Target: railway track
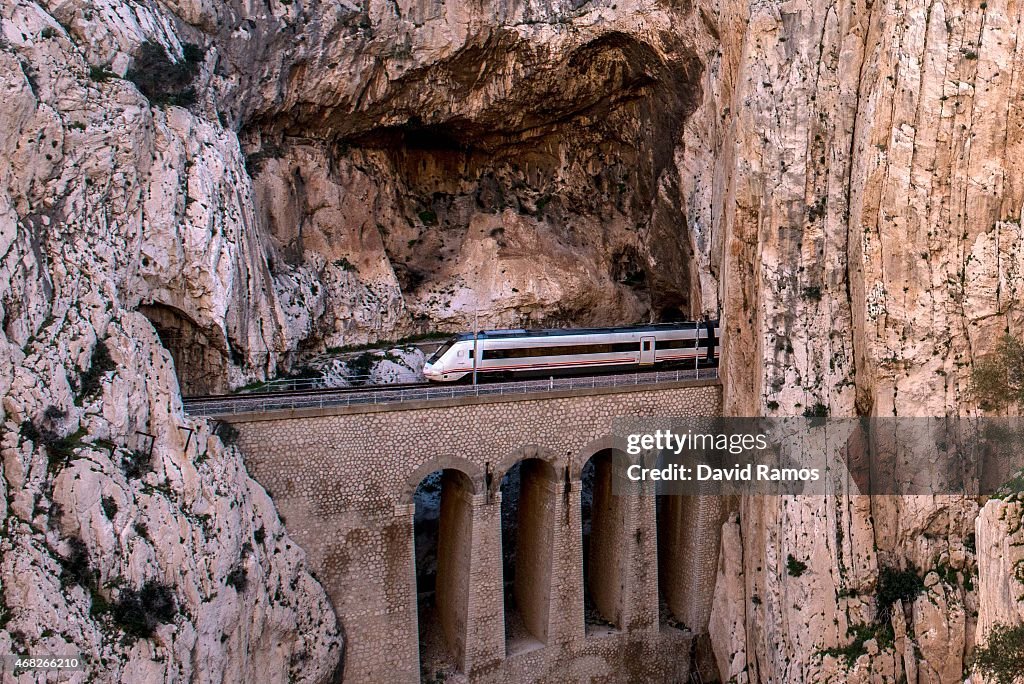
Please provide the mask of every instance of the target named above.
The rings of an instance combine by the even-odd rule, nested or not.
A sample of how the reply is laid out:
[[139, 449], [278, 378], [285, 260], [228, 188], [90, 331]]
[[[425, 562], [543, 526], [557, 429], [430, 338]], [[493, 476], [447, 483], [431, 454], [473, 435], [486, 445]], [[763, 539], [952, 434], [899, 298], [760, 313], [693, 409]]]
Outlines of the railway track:
[[647, 371], [622, 374], [611, 374], [497, 382], [472, 385], [463, 384], [409, 383], [313, 390], [299, 390], [215, 396], [190, 397], [183, 400], [185, 411], [194, 416], [227, 417], [232, 415], [377, 404], [393, 404], [416, 401], [452, 399], [462, 397], [477, 397], [550, 393], [558, 391], [576, 391], [603, 388], [620, 388], [685, 381], [718, 379], [717, 368]]
[[285, 390], [265, 392], [241, 392], [233, 394], [219, 395], [202, 395], [183, 397], [184, 403], [198, 403], [231, 399], [255, 399], [289, 397], [319, 396], [325, 393], [343, 394], [344, 393], [383, 390], [396, 390], [434, 386], [436, 384], [425, 381], [417, 383], [387, 383], [372, 385], [356, 385], [347, 387], [327, 388], [317, 388], [294, 390]]

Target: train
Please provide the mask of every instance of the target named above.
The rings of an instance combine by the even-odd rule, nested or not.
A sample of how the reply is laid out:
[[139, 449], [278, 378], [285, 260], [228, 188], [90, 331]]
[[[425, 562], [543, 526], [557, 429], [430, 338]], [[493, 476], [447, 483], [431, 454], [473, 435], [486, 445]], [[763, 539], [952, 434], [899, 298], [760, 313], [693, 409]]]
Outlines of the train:
[[662, 367], [703, 368], [717, 366], [721, 349], [719, 323], [716, 319], [698, 322], [664, 323], [610, 328], [514, 330], [492, 330], [461, 334], [444, 342], [426, 361], [423, 372], [426, 379], [435, 382], [456, 382], [471, 378], [475, 369], [479, 381], [584, 373], [629, 371]]

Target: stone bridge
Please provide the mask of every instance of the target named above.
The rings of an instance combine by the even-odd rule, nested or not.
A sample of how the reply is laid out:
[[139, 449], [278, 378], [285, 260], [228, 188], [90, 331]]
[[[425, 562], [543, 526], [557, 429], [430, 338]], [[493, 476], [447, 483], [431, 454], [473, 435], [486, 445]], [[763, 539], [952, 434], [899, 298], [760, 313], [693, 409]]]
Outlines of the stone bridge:
[[714, 497], [617, 496], [611, 493], [611, 453], [625, 447], [612, 433], [612, 419], [621, 416], [717, 416], [721, 409], [721, 388], [715, 379], [533, 395], [478, 397], [230, 415], [250, 472], [270, 492], [293, 538], [306, 550], [313, 571], [326, 587], [346, 632], [345, 682], [390, 682], [449, 681], [681, 681], [688, 678], [699, 637], [707, 631], [717, 559], [722, 508]]

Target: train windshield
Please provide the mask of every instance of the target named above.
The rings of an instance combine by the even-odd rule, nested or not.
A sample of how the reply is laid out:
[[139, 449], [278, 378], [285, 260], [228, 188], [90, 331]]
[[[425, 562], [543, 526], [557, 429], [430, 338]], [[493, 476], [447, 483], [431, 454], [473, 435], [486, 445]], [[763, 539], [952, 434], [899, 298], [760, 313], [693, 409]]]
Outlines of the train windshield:
[[426, 363], [434, 364], [456, 343], [456, 339], [452, 339], [445, 342], [427, 359]]

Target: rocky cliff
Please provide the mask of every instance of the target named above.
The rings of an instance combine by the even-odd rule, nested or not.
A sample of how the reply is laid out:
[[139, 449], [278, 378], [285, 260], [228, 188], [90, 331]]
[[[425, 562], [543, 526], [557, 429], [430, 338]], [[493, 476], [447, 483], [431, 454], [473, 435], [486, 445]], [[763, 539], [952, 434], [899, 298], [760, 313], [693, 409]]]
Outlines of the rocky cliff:
[[285, 317], [267, 273], [250, 184], [234, 133], [182, 107], [154, 108], [133, 84], [115, 77], [128, 66], [128, 52], [150, 35], [179, 49], [174, 15], [130, 3], [102, 5], [12, 2], [0, 6], [0, 129], [0, 426], [2, 539], [0, 545], [0, 652], [85, 656], [91, 681], [330, 681], [341, 662], [342, 643], [336, 618], [323, 590], [305, 568], [303, 553], [288, 537], [267, 493], [248, 476], [226, 430], [185, 418], [177, 378], [158, 332], [223, 384], [241, 379], [256, 351], [279, 346]]
[[[1020, 335], [1019, 287], [1022, 195], [1016, 173], [1020, 147], [1020, 6], [1011, 2], [795, 3], [735, 3], [719, 16], [733, 29], [720, 31], [729, 86], [717, 103], [728, 124], [719, 153], [709, 160], [722, 182], [713, 214], [722, 235], [720, 262], [727, 340], [723, 376], [729, 410], [735, 414], [798, 415], [802, 412], [874, 416], [975, 415], [968, 391], [973, 362], [991, 350], [1004, 330]], [[839, 491], [835, 500], [766, 499], [744, 501], [726, 531], [713, 636], [722, 670], [738, 681], [962, 681], [968, 672], [969, 655], [995, 622], [1020, 624], [1020, 603], [1005, 553], [1020, 531], [1005, 520], [1018, 515], [1015, 504], [950, 496], [869, 497]], [[893, 607], [878, 605], [894, 577], [914, 578], [922, 583]], [[786, 567], [790, 557], [807, 566], [805, 572]]]
[[[974, 412], [967, 390], [972, 364], [1005, 329], [1018, 333], [1022, 190], [1015, 174], [1021, 139], [1020, 6], [1011, 2], [557, 0], [538, 2], [229, 1], [9, 0], [0, 9], [2, 77], [0, 180], [0, 381], [5, 529], [0, 639], [53, 651], [72, 646], [114, 664], [110, 680], [135, 673], [187, 678], [195, 670], [324, 680], [339, 663], [340, 637], [323, 593], [304, 570], [266, 495], [246, 476], [236, 451], [181, 412], [180, 394], [220, 390], [287, 369], [301, 354], [437, 329], [520, 325], [614, 323], [721, 313], [725, 326], [723, 381], [731, 414], [936, 415]], [[725, 526], [711, 639], [722, 676], [740, 681], [961, 681], [969, 653], [993, 625], [1024, 621], [1012, 550], [1020, 533], [1018, 503], [947, 497], [872, 497], [839, 491], [834, 499], [752, 499], [741, 502]], [[891, 638], [868, 633], [886, 577], [916, 572], [922, 588], [890, 612]], [[148, 584], [153, 640], [133, 638], [125, 618]], [[159, 601], [173, 584], [174, 616]], [[807, 567], [797, 574], [786, 569], [790, 556]]]

